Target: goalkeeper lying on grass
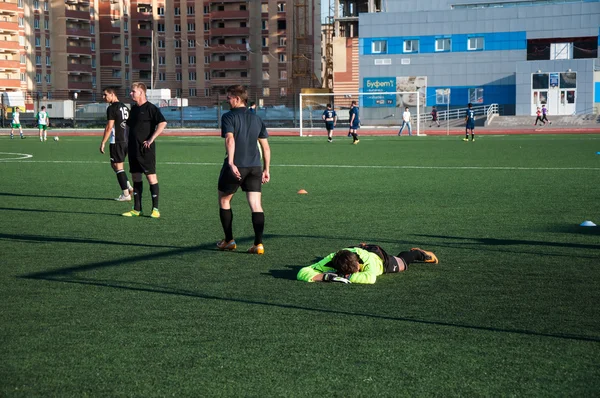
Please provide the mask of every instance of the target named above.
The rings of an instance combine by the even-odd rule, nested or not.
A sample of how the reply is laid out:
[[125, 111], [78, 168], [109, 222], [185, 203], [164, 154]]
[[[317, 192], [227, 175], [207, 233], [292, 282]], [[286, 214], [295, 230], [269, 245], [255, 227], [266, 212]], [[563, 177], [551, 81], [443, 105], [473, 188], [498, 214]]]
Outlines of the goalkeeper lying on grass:
[[377, 276], [387, 273], [395, 273], [405, 271], [412, 262], [420, 262], [437, 264], [438, 260], [434, 253], [417, 248], [401, 252], [396, 256], [390, 256], [380, 246], [361, 243], [360, 245], [343, 249], [329, 255], [315, 264], [302, 268], [297, 275], [298, 280], [309, 282], [329, 282], [375, 284]]

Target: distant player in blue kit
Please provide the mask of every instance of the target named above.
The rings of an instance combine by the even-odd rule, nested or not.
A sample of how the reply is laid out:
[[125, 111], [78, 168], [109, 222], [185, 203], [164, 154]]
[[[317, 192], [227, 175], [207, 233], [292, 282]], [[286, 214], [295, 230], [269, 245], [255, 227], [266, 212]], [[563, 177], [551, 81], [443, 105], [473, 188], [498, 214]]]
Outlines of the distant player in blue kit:
[[360, 126], [359, 111], [356, 101], [351, 101], [351, 107], [349, 113], [349, 120], [350, 124], [348, 136], [353, 136], [353, 144], [358, 144], [359, 142], [357, 131]]
[[462, 141], [469, 141], [469, 129], [471, 132], [471, 141], [474, 141], [475, 116], [474, 110], [472, 109], [472, 105], [470, 102], [468, 105], [468, 109], [466, 113], [465, 120], [466, 122], [465, 137]]
[[331, 104], [327, 104], [327, 109], [323, 112], [322, 119], [324, 120], [326, 129], [327, 131], [328, 138], [328, 142], [331, 143], [332, 141], [332, 134], [337, 122], [337, 116], [336, 111], [332, 109], [332, 105]]

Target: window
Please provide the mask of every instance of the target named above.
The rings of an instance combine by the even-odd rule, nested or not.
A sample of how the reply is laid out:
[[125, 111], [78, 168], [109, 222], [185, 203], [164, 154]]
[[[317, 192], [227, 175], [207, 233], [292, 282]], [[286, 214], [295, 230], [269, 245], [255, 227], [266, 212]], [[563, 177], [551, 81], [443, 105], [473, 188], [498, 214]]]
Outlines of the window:
[[180, 56], [176, 56], [175, 59], [175, 64], [177, 65], [181, 65], [182, 63], [182, 57]]
[[20, 46], [24, 46], [25, 44], [25, 36], [19, 36], [19, 44]]
[[205, 22], [204, 25], [204, 31], [209, 31], [210, 29], [210, 24]]
[[90, 34], [95, 34], [95, 26], [94, 24], [90, 24]]
[[51, 65], [51, 57], [48, 55], [46, 55], [46, 65], [49, 66]]
[[287, 62], [287, 55], [284, 53], [280, 53], [279, 56], [279, 62]]
[[158, 23], [157, 26], [157, 31], [160, 32], [164, 32], [165, 30], [165, 24], [163, 23]]
[[192, 65], [192, 64], [196, 64], [196, 56], [189, 56], [188, 59], [188, 63]]
[[129, 63], [129, 56], [127, 53], [124, 58], [124, 62], [127, 66]]
[[19, 8], [23, 8], [23, 0], [18, 0], [18, 6]]
[[411, 40], [404, 40], [404, 53], [418, 53], [419, 51], [419, 40], [413, 39], [409, 39]]
[[36, 73], [36, 83], [41, 83], [41, 75], [40, 73]]
[[269, 43], [269, 41], [268, 37], [262, 37], [261, 39], [262, 43], [262, 47], [268, 47]]
[[180, 72], [176, 72], [176, 80], [178, 81], [182, 81], [182, 73]]
[[95, 16], [95, 11], [94, 7], [90, 7], [90, 16], [93, 16], [91, 17]]
[[21, 54], [20, 57], [20, 63], [22, 64], [26, 64], [26, 56], [23, 54]]
[[92, 86], [95, 87], [96, 85], [96, 76], [92, 76]]
[[174, 31], [177, 32], [181, 32], [181, 25], [179, 24], [174, 24]]
[[94, 58], [92, 58], [91, 63], [92, 68], [95, 68], [96, 66], [96, 59]]
[[191, 39], [189, 40], [188, 41], [188, 48], [194, 48], [195, 46], [195, 40]]
[[35, 29], [39, 29], [39, 19], [35, 18], [37, 19], [34, 19], [34, 27]]
[[268, 4], [266, 3], [262, 3], [261, 6], [261, 13], [268, 13]]
[[240, 22], [240, 26], [241, 28], [245, 28], [247, 27], [247, 23], [245, 21], [241, 21], [243, 22]]
[[270, 88], [266, 87], [267, 88], [263, 88], [263, 96], [267, 97], [270, 96]]
[[177, 39], [176, 40], [175, 38], [174, 43], [175, 48], [181, 48], [181, 40]]
[[279, 73], [279, 79], [282, 80], [287, 80], [287, 71], [285, 70], [280, 70]]
[[469, 38], [468, 39], [468, 50], [471, 51], [479, 50], [483, 50], [484, 46], [484, 38], [482, 37], [471, 37]]
[[387, 41], [385, 40], [374, 40], [372, 43], [372, 53], [375, 54], [386, 54], [387, 52]]
[[268, 29], [267, 20], [262, 20], [261, 22], [262, 30], [266, 30]]
[[129, 71], [126, 71], [125, 74], [125, 80], [128, 81], [129, 81], [130, 78]]
[[195, 13], [195, 6], [187, 6], [187, 15], [194, 15]]
[[129, 47], [129, 44], [128, 37], [125, 37], [124, 40], [124, 47], [127, 48]]
[[209, 42], [208, 40], [204, 40], [204, 47], [207, 48], [209, 47]]
[[165, 12], [165, 8], [163, 7], [158, 7], [157, 10], [157, 14], [160, 16], [164, 16]]
[[475, 104], [479, 103], [483, 103], [483, 88], [469, 88], [468, 91], [469, 97], [467, 102]]
[[22, 82], [26, 82], [26, 77], [25, 73], [20, 73], [20, 81]]
[[46, 37], [45, 40], [45, 44], [46, 48], [49, 48], [50, 46], [50, 38]]
[[204, 90], [205, 96], [206, 97], [210, 97], [210, 89], [206, 89]]
[[282, 97], [286, 97], [287, 95], [287, 88], [285, 87], [281, 87], [280, 90], [280, 96]]
[[41, 57], [40, 55], [36, 55], [35, 57], [35, 61], [36, 65], [41, 65]]
[[245, 78], [248, 76], [248, 72], [246, 71], [241, 71], [240, 73], [240, 77]]
[[241, 4], [239, 7], [239, 10], [242, 11], [246, 11], [247, 9], [246, 5], [245, 4]]
[[92, 51], [95, 51], [95, 42], [91, 42], [91, 43], [90, 47]]
[[573, 42], [567, 43], [552, 43], [550, 51], [550, 60], [569, 59], [573, 59]]
[[190, 31], [190, 32], [195, 31], [195, 23], [188, 23], [187, 26], [187, 30]]
[[210, 12], [210, 7], [206, 5], [203, 8], [203, 13], [205, 14], [209, 14]]
[[286, 3], [278, 3], [277, 6], [277, 11], [280, 12], [285, 12], [285, 7]]
[[165, 56], [159, 56], [158, 59], [158, 64], [161, 65], [165, 65]]
[[121, 76], [121, 70], [119, 69], [113, 69], [112, 72], [112, 77], [115, 78], [120, 78]]
[[180, 15], [180, 7], [175, 7], [174, 10], [174, 15]]
[[166, 81], [166, 73], [164, 72], [159, 72], [159, 81]]
[[282, 19], [283, 20], [277, 20], [277, 29], [280, 30], [286, 30], [286, 20]]
[[123, 24], [123, 28], [126, 33], [128, 30], [128, 21], [124, 21]]
[[51, 83], [51, 74], [46, 74], [45, 79], [46, 83], [49, 84]]
[[23, 17], [19, 17], [18, 20], [18, 26], [20, 27], [24, 27], [24, 19]]
[[[44, 21], [44, 28], [45, 30], [49, 30], [49, 21], [50, 20], [46, 19]], [[92, 27], [94, 26], [92, 25], [91, 25]]]
[[269, 72], [267, 71], [262, 71], [262, 76], [263, 80], [269, 80], [270, 76]]
[[287, 38], [284, 36], [280, 36], [279, 39], [279, 46], [284, 47], [287, 45]]
[[189, 72], [188, 80], [193, 81], [197, 80], [196, 79], [196, 72]]
[[176, 98], [180, 98], [181, 96], [181, 88], [177, 88], [175, 91], [175, 96]]
[[451, 39], [449, 38], [440, 38], [435, 40], [435, 51], [438, 52], [446, 52], [451, 51]]
[[165, 41], [163, 40], [158, 40], [158, 44], [157, 42], [158, 48], [165, 48]]
[[210, 63], [210, 59], [209, 56], [205, 56], [204, 59], [204, 64], [208, 64]]
[[48, 3], [46, 0], [44, 3], [44, 11], [48, 11]]
[[36, 10], [40, 9], [39, 8], [39, 0], [34, 0], [33, 3], [33, 8]]
[[262, 54], [262, 63], [269, 63], [269, 56], [266, 54]]
[[40, 37], [35, 37], [35, 45], [36, 47], [40, 47], [41, 45], [41, 41]]
[[447, 89], [436, 89], [436, 105], [445, 105], [449, 104], [450, 100], [450, 89], [445, 88]]
[[189, 96], [191, 97], [195, 97], [196, 95], [196, 88], [190, 88], [189, 91]]

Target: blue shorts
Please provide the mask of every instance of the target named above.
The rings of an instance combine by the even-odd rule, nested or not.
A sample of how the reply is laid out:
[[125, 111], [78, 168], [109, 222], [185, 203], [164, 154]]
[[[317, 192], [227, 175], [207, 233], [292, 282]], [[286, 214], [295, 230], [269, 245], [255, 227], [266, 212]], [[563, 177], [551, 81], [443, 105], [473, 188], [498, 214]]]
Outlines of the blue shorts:
[[334, 128], [334, 123], [332, 122], [325, 122], [326, 131], [327, 130], [333, 130]]
[[360, 122], [358, 123], [353, 123], [350, 127], [350, 129], [354, 129], [355, 130], [360, 128]]
[[475, 128], [475, 124], [474, 121], [467, 121], [466, 126], [467, 129], [473, 129]]

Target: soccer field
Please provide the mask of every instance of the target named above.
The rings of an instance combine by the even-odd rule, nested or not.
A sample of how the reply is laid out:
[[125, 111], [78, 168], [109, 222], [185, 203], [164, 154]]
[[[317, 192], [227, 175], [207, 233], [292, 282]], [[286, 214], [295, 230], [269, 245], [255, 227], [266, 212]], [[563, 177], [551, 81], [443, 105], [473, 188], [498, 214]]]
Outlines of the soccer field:
[[[362, 137], [359, 146], [343, 135], [329, 145], [324, 137], [272, 137], [272, 181], [264, 186], [265, 256], [245, 254], [253, 239], [250, 212], [242, 192], [233, 201], [235, 252], [217, 252], [215, 244], [223, 235], [218, 214], [217, 179], [225, 151], [219, 137], [159, 137], [157, 144], [161, 219], [121, 217], [132, 205], [111, 200], [121, 193], [107, 157], [98, 152], [100, 137], [63, 137], [59, 142], [2, 138], [0, 145], [0, 397], [58, 396], [152, 397], [175, 396], [231, 397], [480, 396], [595, 396], [600, 388], [600, 227], [579, 227], [585, 219], [600, 224], [600, 135], [483, 136], [475, 142], [462, 142], [460, 137]], [[374, 286], [296, 282], [297, 270], [336, 250], [360, 242], [378, 243], [392, 254], [415, 246], [436, 252], [441, 264], [413, 264], [406, 273], [380, 276]], [[150, 193], [144, 181], [144, 211], [150, 210]]]

